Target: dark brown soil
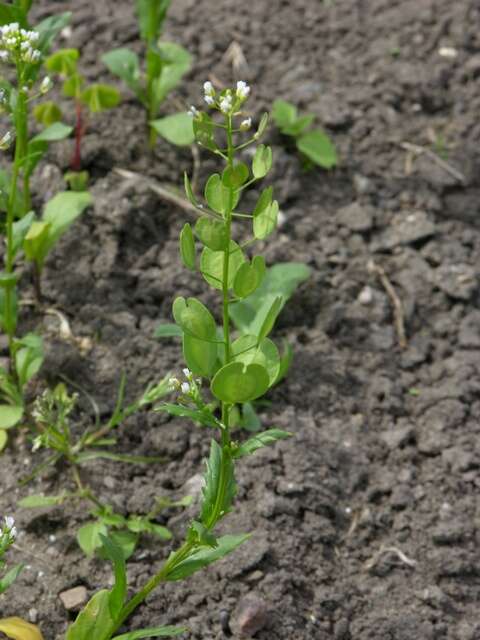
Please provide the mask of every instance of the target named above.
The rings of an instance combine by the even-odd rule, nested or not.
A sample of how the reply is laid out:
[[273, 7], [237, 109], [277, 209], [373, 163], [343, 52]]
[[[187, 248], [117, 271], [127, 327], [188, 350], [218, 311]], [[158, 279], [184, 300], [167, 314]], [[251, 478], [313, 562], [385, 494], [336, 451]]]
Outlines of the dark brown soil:
[[[294, 342], [295, 360], [289, 378], [271, 394], [262, 422], [294, 431], [296, 437], [256, 456], [239, 467], [237, 508], [224, 525], [231, 531], [253, 531], [252, 540], [234, 555], [185, 583], [162, 586], [130, 622], [129, 628], [181, 622], [191, 627], [187, 638], [206, 640], [228, 637], [229, 621], [234, 630], [242, 598], [248, 594], [266, 601], [269, 615], [258, 640], [475, 640], [480, 638], [480, 572], [478, 502], [480, 451], [480, 301], [478, 278], [480, 259], [480, 92], [480, 8], [476, 0], [256, 0], [174, 0], [165, 36], [189, 48], [196, 63], [176, 97], [186, 104], [200, 103], [202, 82], [210, 76], [228, 84], [238, 79], [223, 56], [234, 39], [243, 49], [249, 68], [241, 77], [252, 83], [254, 117], [281, 96], [312, 112], [333, 137], [342, 161], [337, 171], [304, 173], [295, 156], [285, 152], [273, 131], [268, 135], [275, 151], [277, 191], [287, 222], [265, 248], [268, 262], [304, 260], [314, 272], [284, 311], [276, 334]], [[179, 184], [183, 170], [192, 171], [191, 155], [160, 142], [153, 158], [145, 152], [142, 109], [127, 95], [120, 108], [92, 122], [85, 148], [85, 162], [94, 179], [95, 205], [65, 237], [49, 261], [44, 286], [48, 302], [68, 315], [74, 335], [92, 341], [85, 352], [55, 336], [55, 319], [27, 318], [46, 332], [48, 357], [42, 374], [51, 384], [64, 376], [95, 397], [103, 417], [112, 409], [121, 369], [127, 372], [129, 398], [182, 363], [176, 341], [157, 342], [152, 335], [159, 322], [169, 320], [174, 295], [212, 295], [179, 264], [176, 239], [187, 214], [162, 200], [141, 182], [124, 180], [113, 171], [118, 167]], [[20, 439], [0, 459], [0, 513], [15, 515], [22, 533], [12, 559], [28, 564], [15, 587], [0, 602], [0, 613], [38, 620], [47, 640], [60, 640], [70, 619], [57, 594], [71, 587], [84, 584], [90, 594], [110, 583], [111, 569], [101, 560], [87, 560], [76, 545], [74, 534], [88, 516], [84, 510], [52, 508], [39, 513], [18, 509], [15, 501], [30, 492], [57, 493], [66, 483], [61, 468], [20, 489], [15, 482], [39, 460]], [[207, 435], [190, 424], [143, 413], [121, 428], [120, 451], [168, 456], [169, 463], [144, 468], [106, 462], [90, 467], [90, 478], [97, 491], [124, 513], [145, 512], [157, 496], [179, 498], [196, 486], [209, 443]], [[61, 45], [81, 47], [83, 68], [90, 79], [108, 79], [98, 55], [120, 44], [139, 48], [131, 1], [119, 0], [38, 1], [37, 18], [68, 8], [73, 9], [72, 36]], [[36, 205], [51, 195], [68, 163], [70, 142], [54, 147], [36, 182]], [[128, 563], [131, 588], [143, 583], [171, 549], [151, 540], [142, 545]], [[408, 348], [398, 347], [392, 304], [379, 278], [366, 267], [371, 259], [385, 271], [405, 309]], [[441, 166], [427, 153], [414, 158], [401, 144], [412, 143], [439, 154], [464, 179]], [[179, 541], [190, 514], [171, 510], [164, 520]], [[202, 177], [215, 165], [202, 155]], [[441, 47], [454, 47], [456, 58], [441, 56]], [[82, 394], [83, 420], [92, 409]]]

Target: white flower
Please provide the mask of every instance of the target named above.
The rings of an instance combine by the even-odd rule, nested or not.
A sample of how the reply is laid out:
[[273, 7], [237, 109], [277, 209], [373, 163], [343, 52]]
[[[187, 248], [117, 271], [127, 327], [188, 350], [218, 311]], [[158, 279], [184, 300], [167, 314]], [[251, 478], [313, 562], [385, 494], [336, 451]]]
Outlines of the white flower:
[[215, 102], [214, 98], [208, 95], [207, 94], [204, 98], [205, 102], [210, 106], [212, 106]]
[[179, 387], [180, 385], [180, 383], [178, 379], [174, 377], [173, 377], [169, 379], [169, 386], [173, 389], [175, 389]]
[[15, 521], [13, 517], [11, 516], [6, 516], [5, 519], [5, 525], [6, 529], [10, 530], [14, 527], [15, 523]]
[[181, 390], [183, 394], [188, 394], [190, 391], [190, 384], [186, 382], [185, 382], [181, 384]]
[[205, 95], [208, 96], [214, 96], [215, 94], [215, 90], [211, 82], [210, 81], [206, 81], [203, 86]]
[[199, 111], [192, 105], [189, 110], [188, 113], [191, 117], [195, 118], [199, 116]]
[[192, 377], [192, 373], [191, 372], [188, 368], [184, 368], [183, 371], [184, 376], [188, 379], [190, 379]]
[[238, 81], [237, 84], [237, 88], [236, 93], [237, 97], [242, 98], [240, 99], [245, 99], [249, 96], [250, 92], [250, 88], [248, 84], [246, 82], [242, 81]]
[[40, 92], [42, 95], [47, 93], [51, 89], [53, 85], [52, 81], [49, 76], [46, 76], [42, 81], [40, 85]]
[[7, 131], [0, 140], [0, 150], [7, 150], [10, 146], [13, 140], [13, 136], [11, 132]]
[[241, 122], [240, 127], [240, 128], [242, 131], [246, 131], [250, 129], [251, 127], [252, 121], [251, 117], [249, 117]]
[[223, 113], [227, 114], [231, 111], [232, 105], [232, 97], [229, 95], [225, 95], [227, 96], [223, 97], [219, 104], [220, 108], [220, 109]]
[[9, 532], [11, 539], [15, 539], [17, 536], [17, 529], [14, 525], [10, 530]]

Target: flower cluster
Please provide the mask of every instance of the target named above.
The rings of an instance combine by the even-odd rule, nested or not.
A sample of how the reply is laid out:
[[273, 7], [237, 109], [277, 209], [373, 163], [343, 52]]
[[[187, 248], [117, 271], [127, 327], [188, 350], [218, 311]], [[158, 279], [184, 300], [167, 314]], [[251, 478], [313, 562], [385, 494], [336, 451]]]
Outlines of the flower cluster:
[[3, 527], [0, 527], [0, 555], [6, 551], [8, 547], [12, 545], [15, 540], [17, 536], [17, 527], [16, 529], [14, 518], [10, 516], [4, 517], [4, 523]]
[[[238, 111], [244, 101], [249, 97], [250, 91], [249, 85], [243, 81], [237, 81], [236, 90], [228, 89], [223, 91], [218, 94], [210, 81], [206, 81], [203, 86], [204, 92], [204, 100], [209, 107], [219, 109], [224, 115], [231, 115]], [[248, 118], [242, 122], [241, 128], [246, 131], [251, 127], [251, 120]], [[189, 111], [190, 115], [195, 118], [199, 116], [199, 112], [193, 105]]]
[[192, 373], [187, 367], [182, 370], [186, 380], [183, 382], [174, 377], [169, 379], [170, 390], [180, 392], [182, 396], [188, 396], [194, 399], [198, 396], [199, 392], [198, 385], [202, 384], [201, 383], [201, 379], [195, 379]]
[[41, 53], [36, 47], [39, 39], [39, 33], [35, 31], [31, 31], [21, 28], [18, 23], [11, 23], [0, 27], [0, 61], [7, 62], [13, 62], [36, 63], [40, 61]]

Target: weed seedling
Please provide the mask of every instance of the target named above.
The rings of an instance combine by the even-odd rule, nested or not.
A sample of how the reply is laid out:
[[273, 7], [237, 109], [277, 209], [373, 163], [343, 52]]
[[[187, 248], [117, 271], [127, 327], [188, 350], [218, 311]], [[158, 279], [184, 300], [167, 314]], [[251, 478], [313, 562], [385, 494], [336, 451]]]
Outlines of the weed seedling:
[[161, 105], [171, 91], [177, 87], [184, 75], [191, 68], [191, 56], [183, 47], [174, 43], [160, 41], [163, 26], [171, 0], [137, 0], [136, 5], [139, 22], [140, 34], [145, 46], [145, 61], [143, 73], [140, 60], [136, 53], [126, 48], [115, 49], [101, 57], [103, 61], [112, 73], [122, 79], [145, 108], [150, 146], [154, 146], [158, 134], [173, 144], [182, 146], [192, 144], [194, 140], [191, 121], [185, 112], [158, 119]]
[[[65, 176], [74, 191], [84, 191], [87, 187], [89, 173], [82, 171], [82, 142], [88, 126], [88, 120], [85, 116], [85, 108], [92, 115], [116, 107], [120, 101], [120, 95], [116, 88], [109, 85], [96, 83], [87, 85], [84, 78], [78, 70], [79, 51], [75, 49], [61, 49], [50, 56], [45, 62], [45, 66], [48, 71], [61, 77], [63, 81], [63, 94], [74, 101], [75, 117], [75, 145], [71, 163], [71, 172]], [[46, 102], [36, 107], [34, 113], [36, 120], [47, 126], [62, 120], [62, 112], [59, 106], [54, 102]]]
[[[220, 116], [220, 120], [192, 108], [193, 126], [198, 142], [225, 161], [224, 171], [211, 175], [205, 186], [206, 207], [200, 206], [193, 195], [188, 177], [185, 181], [187, 195], [200, 215], [194, 230], [187, 222], [180, 235], [180, 250], [182, 259], [188, 269], [199, 272], [209, 285], [220, 292], [222, 325], [217, 327], [213, 314], [198, 299], [177, 297], [173, 305], [173, 315], [183, 335], [183, 350], [187, 365], [181, 378], [172, 378], [169, 384], [178, 397], [175, 402], [161, 404], [156, 408], [172, 415], [191, 419], [216, 433], [212, 439], [199, 516], [190, 523], [184, 543], [170, 555], [154, 576], [131, 597], [127, 598], [126, 573], [122, 554], [107, 538], [102, 539], [107, 553], [116, 568], [114, 588], [96, 593], [67, 632], [66, 640], [106, 640], [180, 635], [184, 628], [154, 627], [117, 636], [116, 632], [159, 584], [184, 579], [230, 553], [249, 538], [248, 534], [228, 534], [217, 537], [216, 526], [231, 510], [236, 492], [235, 465], [239, 459], [291, 434], [275, 429], [267, 430], [242, 443], [233, 440], [230, 420], [233, 407], [263, 396], [276, 380], [280, 369], [280, 356], [274, 343], [268, 338], [281, 306], [281, 297], [274, 298], [258, 333], [233, 339], [230, 321], [229, 307], [248, 297], [259, 287], [265, 272], [265, 260], [259, 254], [248, 260], [244, 250], [256, 240], [264, 240], [275, 229], [279, 206], [273, 199], [272, 186], [263, 190], [252, 213], [237, 210], [243, 189], [267, 175], [272, 163], [272, 150], [260, 144], [254, 154], [251, 168], [235, 159], [240, 150], [256, 142], [266, 127], [269, 116], [264, 115], [258, 131], [246, 140], [236, 140], [251, 128], [251, 121], [241, 114], [251, 89], [243, 82], [238, 82], [236, 89], [228, 89], [217, 95], [210, 83], [205, 83], [205, 101]], [[253, 238], [240, 244], [233, 239], [234, 222], [248, 222], [252, 227]], [[219, 413], [211, 406], [202, 379], [208, 380], [211, 394], [220, 405]], [[204, 245], [201, 255], [197, 261], [195, 237]], [[217, 142], [217, 132], [224, 140]]]
[[293, 139], [298, 150], [305, 161], [307, 168], [316, 165], [326, 169], [334, 168], [338, 162], [337, 154], [332, 142], [328, 135], [321, 129], [310, 129], [315, 116], [311, 115], [298, 116], [297, 108], [292, 104], [286, 101], [278, 99], [274, 102], [272, 116], [277, 126], [282, 134]]

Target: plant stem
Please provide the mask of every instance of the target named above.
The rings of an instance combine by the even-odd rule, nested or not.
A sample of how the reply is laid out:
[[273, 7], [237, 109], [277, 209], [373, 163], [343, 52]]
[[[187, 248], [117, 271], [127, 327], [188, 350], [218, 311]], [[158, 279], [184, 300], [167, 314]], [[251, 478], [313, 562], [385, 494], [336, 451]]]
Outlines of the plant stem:
[[73, 171], [79, 172], [81, 169], [81, 144], [84, 132], [83, 111], [83, 106], [81, 102], [77, 98], [76, 103], [76, 113], [75, 136], [75, 145], [74, 152], [71, 163], [71, 167]]

